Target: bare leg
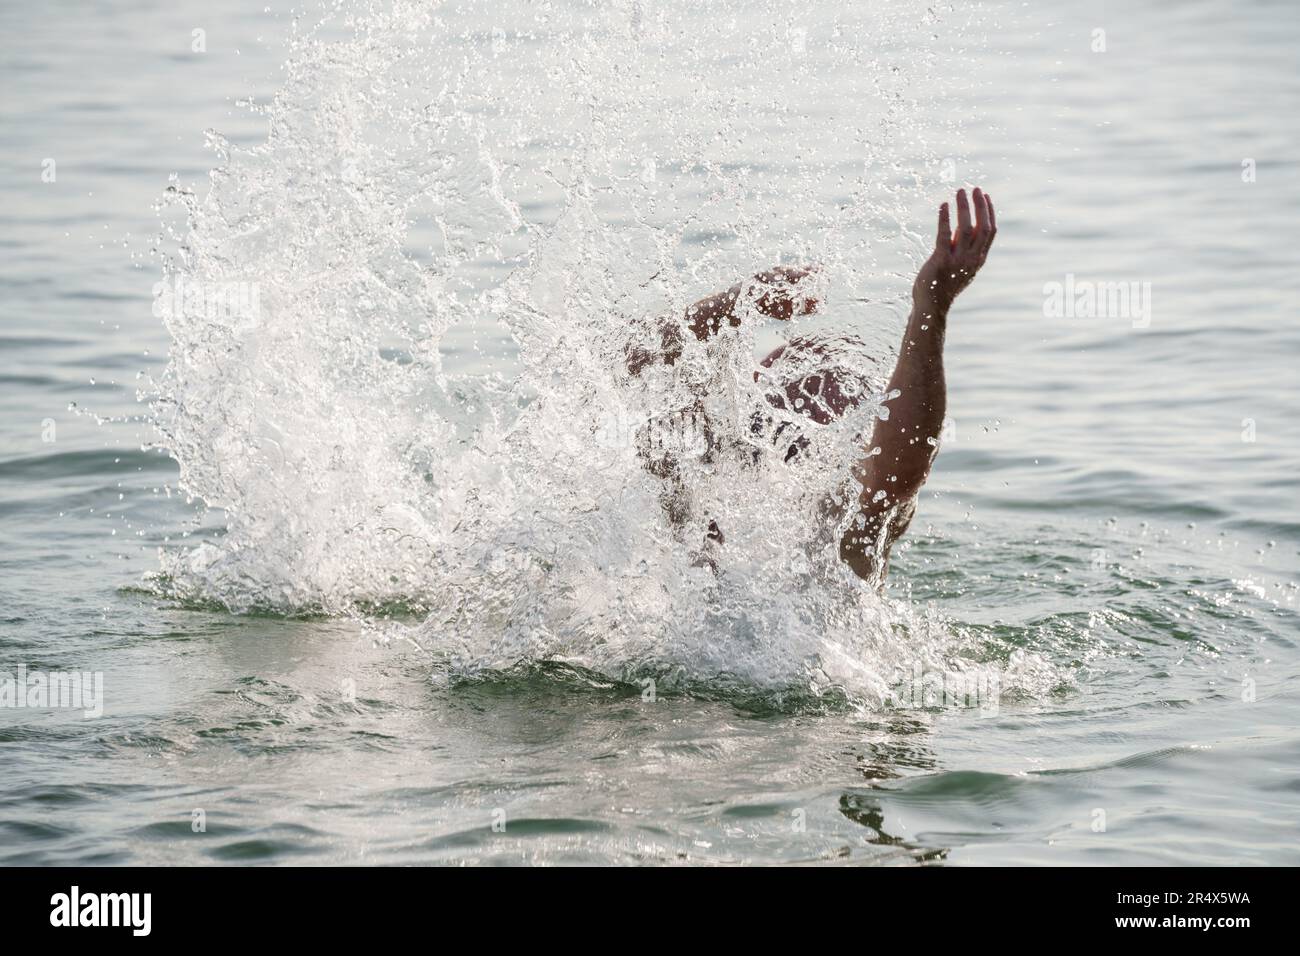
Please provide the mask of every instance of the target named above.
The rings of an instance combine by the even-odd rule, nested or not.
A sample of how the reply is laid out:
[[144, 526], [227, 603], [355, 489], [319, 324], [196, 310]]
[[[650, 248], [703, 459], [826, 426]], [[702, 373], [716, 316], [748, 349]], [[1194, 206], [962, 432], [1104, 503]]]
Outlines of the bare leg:
[[954, 237], [950, 232], [948, 204], [941, 205], [934, 253], [920, 271], [913, 286], [913, 307], [887, 394], [899, 393], [889, 403], [889, 419], [876, 421], [867, 455], [860, 461], [855, 474], [862, 486], [858, 501], [859, 510], [840, 543], [840, 556], [861, 578], [879, 584], [887, 573], [889, 550], [910, 524], [916, 497], [927, 478], [936, 452], [946, 409], [946, 387], [943, 364], [943, 346], [949, 309], [957, 294], [968, 285], [985, 260], [997, 228], [992, 202], [977, 188], [972, 195], [977, 219], [973, 220], [964, 189], [957, 192], [958, 230]]

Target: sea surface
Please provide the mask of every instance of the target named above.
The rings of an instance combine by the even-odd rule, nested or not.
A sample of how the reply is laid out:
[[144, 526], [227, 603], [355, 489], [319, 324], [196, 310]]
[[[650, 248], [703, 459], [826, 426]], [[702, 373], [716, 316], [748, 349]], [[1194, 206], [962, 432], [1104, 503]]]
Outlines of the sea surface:
[[[385, 44], [409, 42], [404, 30], [329, 54], [363, 29], [337, 15], [319, 40], [292, 42], [293, 16], [276, 2], [58, 2], [0, 7], [0, 672], [88, 672], [102, 680], [102, 707], [0, 706], [0, 862], [5, 864], [1300, 864], [1300, 18], [1288, 2], [887, 4], [872, 13], [815, 3], [444, 4], [421, 70], [475, 57], [429, 110], [456, 110], [427, 166], [463, 192], [419, 179], [420, 138], [375, 134], [339, 182], [368, 184], [388, 205], [325, 183], [314, 164], [362, 140], [398, 110]], [[608, 483], [555, 509], [520, 488], [519, 474], [560, 487], [550, 458], [507, 465], [520, 512], [496, 523], [490, 514], [439, 531], [457, 562], [410, 573], [384, 563], [401, 549], [368, 516], [405, 459], [384, 455], [394, 431], [424, 427], [388, 408], [367, 418], [428, 361], [429, 379], [455, 398], [421, 437], [457, 488], [496, 488], [487, 472], [510, 453], [474, 424], [516, 403], [510, 379], [556, 391], [538, 372], [536, 340], [575, 342], [580, 295], [537, 324], [483, 319], [475, 295], [506, 280], [531, 242], [576, 277], [625, 234], [675, 238], [630, 246], [681, 269], [671, 293], [702, 295], [782, 256], [827, 262], [831, 292], [820, 321], [849, 329], [870, 300], [895, 339], [898, 297], [931, 233], [934, 208], [960, 185], [983, 185], [996, 199], [1000, 234], [984, 271], [954, 307], [946, 336], [950, 426], [883, 599], [829, 591], [780, 601], [779, 572], [739, 568], [737, 584], [710, 606], [713, 583], [671, 570], [671, 534], [641, 548]], [[424, 196], [447, 202], [408, 235], [391, 241], [464, 285], [410, 290], [398, 265], [380, 303], [416, 327], [426, 311], [448, 317], [393, 373], [362, 377], [368, 330], [331, 282], [353, 267], [347, 251], [389, 243], [382, 211]], [[166, 324], [154, 306], [165, 275], [273, 261], [260, 291], [270, 319], [220, 345], [192, 315]], [[574, 583], [484, 571], [490, 558], [471, 554], [508, 533], [534, 569], [529, 519], [550, 553], [582, 560], [578, 539], [602, 499], [611, 512], [599, 527], [615, 544]], [[332, 438], [311, 481], [281, 481], [244, 440], [259, 410]], [[592, 196], [631, 200], [604, 220], [601, 242], [565, 245], [565, 216]], [[1123, 282], [1126, 308], [1052, 308], [1053, 291]], [[464, 197], [499, 174], [494, 228], [517, 245], [472, 243], [487, 211]], [[935, 674], [983, 677], [979, 700], [925, 692]], [[190, 236], [174, 229], [167, 189], [193, 190]], [[209, 169], [263, 164], [248, 188], [210, 184]], [[611, 141], [629, 183], [592, 173]], [[421, 509], [418, 483], [402, 485], [404, 515]], [[748, 346], [770, 348], [781, 329], [762, 328]]]

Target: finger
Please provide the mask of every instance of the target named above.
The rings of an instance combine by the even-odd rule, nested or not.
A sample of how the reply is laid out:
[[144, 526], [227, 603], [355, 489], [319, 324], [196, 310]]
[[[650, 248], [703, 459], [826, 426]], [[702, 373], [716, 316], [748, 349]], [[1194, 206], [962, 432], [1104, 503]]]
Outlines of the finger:
[[969, 240], [972, 230], [970, 209], [965, 189], [960, 189], [957, 194], [958, 222], [958, 233], [957, 240], [959, 244]]
[[949, 213], [949, 206], [946, 202], [941, 204], [938, 216], [938, 225], [935, 249], [940, 252], [950, 252], [952, 247], [952, 240]]
[[987, 229], [987, 212], [983, 190], [977, 187], [972, 192], [973, 223], [977, 236], [982, 237], [983, 232]]
[[993, 238], [997, 233], [997, 214], [993, 209], [993, 200], [989, 194], [985, 192], [984, 197], [984, 205], [988, 210], [988, 225], [984, 232], [984, 255], [988, 255], [988, 251], [993, 247]]

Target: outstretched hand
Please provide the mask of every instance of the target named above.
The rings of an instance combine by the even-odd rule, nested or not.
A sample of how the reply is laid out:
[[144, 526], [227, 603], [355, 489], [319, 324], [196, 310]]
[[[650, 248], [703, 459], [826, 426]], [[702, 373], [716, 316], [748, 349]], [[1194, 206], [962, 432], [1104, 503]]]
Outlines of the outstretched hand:
[[[813, 314], [820, 303], [810, 292], [814, 274], [820, 272], [820, 265], [813, 264], [805, 266], [778, 265], [757, 274], [753, 278], [694, 303], [687, 309], [684, 317], [686, 326], [699, 341], [705, 341], [717, 333], [724, 322], [733, 327], [741, 325], [741, 301], [752, 305], [757, 312], [770, 318], [786, 320], [795, 315]], [[681, 332], [678, 324], [670, 322], [663, 325], [661, 348], [657, 354], [641, 346], [629, 346], [627, 353], [627, 370], [635, 375], [658, 357], [667, 365], [673, 365], [682, 354]]]
[[820, 265], [813, 264], [806, 266], [776, 266], [755, 276], [757, 298], [753, 302], [758, 311], [768, 317], [780, 320], [787, 320], [796, 314], [804, 315], [814, 313], [819, 305], [817, 299], [800, 293], [799, 283], [820, 271]]
[[957, 191], [958, 224], [956, 234], [951, 231], [948, 204], [944, 203], [940, 206], [935, 247], [933, 253], [918, 273], [913, 290], [914, 297], [945, 311], [961, 291], [968, 286], [984, 263], [996, 233], [996, 217], [991, 198], [979, 188], [973, 190], [974, 218], [964, 189]]

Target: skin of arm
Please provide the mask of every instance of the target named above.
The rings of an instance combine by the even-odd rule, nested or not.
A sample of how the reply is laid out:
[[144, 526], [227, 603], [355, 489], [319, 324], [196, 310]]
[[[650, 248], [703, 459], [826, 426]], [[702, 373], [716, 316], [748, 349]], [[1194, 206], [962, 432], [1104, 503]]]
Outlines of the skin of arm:
[[[813, 298], [798, 299], [797, 288], [800, 281], [818, 271], [816, 266], [799, 267], [776, 266], [756, 275], [753, 280], [757, 287], [751, 291], [757, 293], [754, 304], [760, 313], [770, 318], [787, 321], [798, 310], [801, 315], [816, 312], [817, 300]], [[687, 326], [701, 342], [717, 333], [724, 318], [731, 326], [739, 326], [740, 319], [735, 310], [745, 289], [740, 282], [727, 290], [693, 304], [686, 312]]]
[[[816, 311], [818, 303], [814, 297], [799, 294], [798, 283], [818, 270], [818, 266], [777, 266], [759, 273], [748, 280], [692, 304], [680, 320], [666, 319], [659, 323], [659, 344], [657, 348], [640, 345], [629, 346], [625, 356], [627, 369], [634, 376], [652, 364], [674, 365], [684, 351], [683, 340], [687, 330], [702, 343], [718, 332], [724, 321], [736, 328], [742, 323], [737, 307], [747, 297], [760, 314], [784, 321], [796, 314], [806, 315]], [[666, 486], [660, 502], [671, 523], [677, 526], [685, 525], [689, 515], [675, 454], [642, 454], [643, 463], [649, 472], [665, 480]], [[706, 534], [706, 543], [722, 544], [724, 537], [716, 522], [710, 520]], [[698, 560], [711, 565], [712, 561], [705, 552]]]
[[[787, 320], [797, 313], [803, 315], [815, 313], [818, 305], [816, 298], [798, 296], [799, 282], [819, 270], [817, 266], [778, 266], [755, 275], [749, 283], [737, 283], [728, 289], [696, 302], [687, 309], [683, 318], [685, 327], [702, 343], [717, 333], [724, 321], [733, 327], [741, 325], [737, 307], [745, 293], [755, 296], [754, 305], [759, 313], [778, 320]], [[672, 366], [682, 354], [682, 323], [667, 321], [661, 327], [661, 343], [657, 354], [641, 348], [630, 350], [627, 356], [627, 369], [634, 375], [656, 360]]]
[[984, 262], [996, 232], [996, 217], [990, 198], [977, 187], [973, 192], [974, 218], [964, 190], [957, 192], [958, 228], [954, 235], [950, 228], [948, 203], [940, 207], [935, 247], [913, 284], [913, 305], [895, 369], [888, 384], [887, 394], [898, 394], [890, 402], [889, 418], [876, 420], [867, 455], [859, 462], [854, 475], [861, 485], [857, 512], [840, 541], [840, 557], [860, 577], [879, 586], [887, 572], [890, 547], [906, 530], [914, 511], [916, 497], [927, 478], [936, 453], [946, 411], [946, 387], [943, 363], [943, 348], [948, 313], [954, 299], [970, 283]]

